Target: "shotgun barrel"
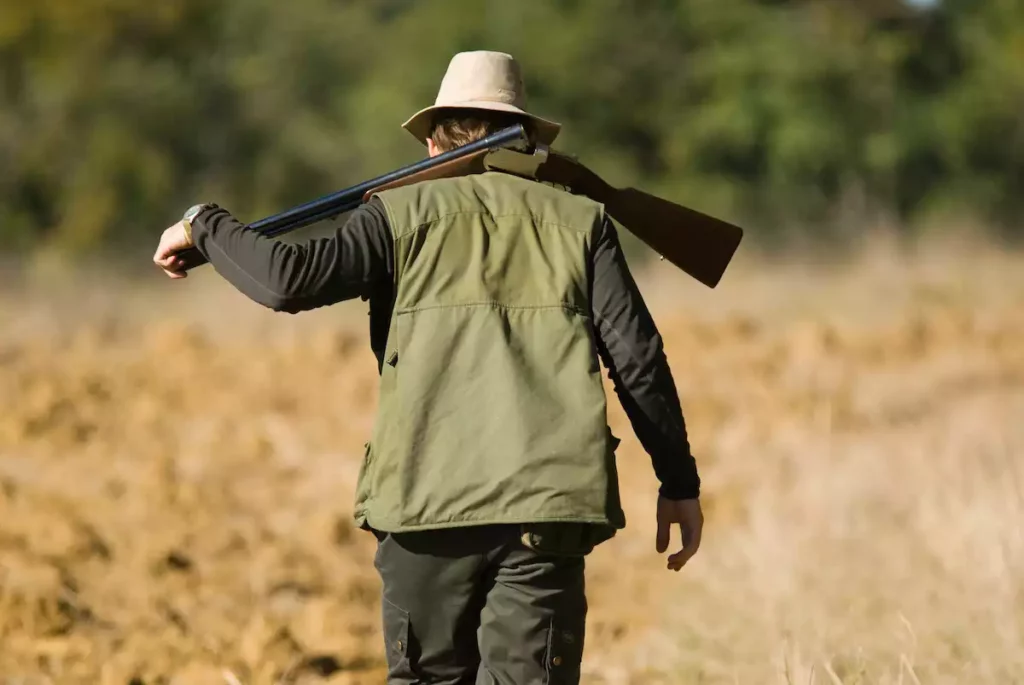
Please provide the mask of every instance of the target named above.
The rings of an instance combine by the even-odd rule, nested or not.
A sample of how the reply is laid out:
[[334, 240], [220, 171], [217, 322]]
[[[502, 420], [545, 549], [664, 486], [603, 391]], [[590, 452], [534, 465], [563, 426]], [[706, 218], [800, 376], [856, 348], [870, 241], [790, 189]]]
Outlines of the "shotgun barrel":
[[[277, 236], [357, 208], [369, 191], [395, 182], [410, 176], [418, 175], [426, 178], [443, 169], [474, 155], [480, 155], [497, 148], [511, 148], [526, 151], [530, 144], [528, 134], [522, 124], [516, 124], [481, 139], [433, 157], [414, 163], [346, 189], [341, 190], [249, 224], [248, 228], [269, 237]], [[191, 248], [178, 254], [184, 262], [184, 271], [208, 262], [196, 248]]]
[[[743, 230], [738, 226], [633, 188], [615, 188], [575, 159], [549, 150], [543, 145], [532, 147], [523, 126], [516, 125], [432, 158], [424, 160], [248, 225], [250, 229], [270, 238], [352, 210], [380, 191], [414, 183], [497, 170], [552, 184], [602, 203], [606, 212], [659, 254], [697, 280], [712, 288], [720, 281], [743, 237]], [[207, 262], [197, 248], [191, 248], [179, 253], [186, 270]]]

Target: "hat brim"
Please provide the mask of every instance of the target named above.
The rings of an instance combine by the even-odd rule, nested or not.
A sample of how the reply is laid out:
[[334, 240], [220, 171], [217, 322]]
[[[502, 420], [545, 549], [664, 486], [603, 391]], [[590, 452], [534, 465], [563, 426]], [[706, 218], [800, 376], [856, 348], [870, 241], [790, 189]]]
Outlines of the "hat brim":
[[457, 109], [474, 109], [519, 114], [530, 120], [533, 125], [537, 143], [548, 145], [552, 144], [561, 129], [561, 124], [531, 114], [513, 105], [499, 102], [481, 101], [478, 100], [431, 106], [420, 110], [407, 120], [402, 126], [424, 145], [431, 133], [434, 113], [442, 110]]

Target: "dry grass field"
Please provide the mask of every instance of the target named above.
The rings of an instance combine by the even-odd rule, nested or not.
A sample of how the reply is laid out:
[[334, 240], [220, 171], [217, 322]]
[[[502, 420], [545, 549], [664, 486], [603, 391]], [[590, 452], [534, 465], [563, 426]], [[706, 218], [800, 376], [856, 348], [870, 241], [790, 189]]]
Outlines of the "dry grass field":
[[[614, 400], [610, 422], [623, 439], [620, 462], [629, 527], [591, 556], [588, 568], [591, 605], [584, 683], [898, 685], [1024, 683], [1024, 256], [950, 246], [901, 256], [883, 248], [841, 265], [740, 263], [717, 291], [708, 291], [659, 264], [643, 275], [642, 287], [662, 329], [704, 478], [707, 524], [703, 550], [681, 574], [668, 573], [653, 549], [654, 477]], [[360, 302], [293, 317], [264, 312], [205, 273], [176, 284], [156, 276], [132, 283], [94, 277], [49, 284], [8, 285], [0, 297], [0, 685], [57, 683], [160, 684], [382, 683], [383, 675], [372, 537], [350, 526], [353, 483], [373, 418], [376, 374]]]

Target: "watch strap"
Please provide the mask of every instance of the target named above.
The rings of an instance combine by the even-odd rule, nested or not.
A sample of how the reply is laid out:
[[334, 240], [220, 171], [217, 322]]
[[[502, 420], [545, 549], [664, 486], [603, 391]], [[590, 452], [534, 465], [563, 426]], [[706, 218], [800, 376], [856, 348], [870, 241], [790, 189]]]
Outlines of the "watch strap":
[[196, 217], [204, 211], [212, 206], [209, 202], [192, 206], [185, 212], [182, 221], [183, 229], [189, 244], [194, 246], [194, 241], [192, 235], [192, 224]]

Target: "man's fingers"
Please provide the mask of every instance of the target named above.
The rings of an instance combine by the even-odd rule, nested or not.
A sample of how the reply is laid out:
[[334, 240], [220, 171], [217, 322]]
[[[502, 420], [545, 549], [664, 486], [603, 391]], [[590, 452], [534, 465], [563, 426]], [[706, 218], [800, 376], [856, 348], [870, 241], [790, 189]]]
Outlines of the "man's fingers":
[[168, 265], [160, 265], [160, 268], [170, 277], [175, 279], [187, 277], [187, 272], [181, 270], [181, 265], [180, 260], [172, 260]]
[[158, 247], [154, 255], [153, 260], [155, 263], [163, 265], [176, 257], [176, 251], [171, 246], [161, 243]]
[[682, 569], [683, 567], [696, 552], [696, 548], [688, 546], [676, 553], [669, 556], [667, 564], [669, 570], [678, 571]]
[[670, 521], [659, 512], [657, 519], [656, 551], [660, 554], [666, 552], [668, 548], [670, 540]]
[[153, 262], [162, 268], [180, 268], [183, 264], [178, 250], [171, 245], [161, 243], [153, 257]]
[[680, 524], [681, 533], [684, 545], [683, 549], [676, 553], [671, 555], [668, 559], [668, 569], [676, 571], [681, 570], [686, 563], [695, 555], [699, 548], [703, 529], [699, 526], [688, 526]]
[[155, 265], [165, 272], [165, 274], [174, 279], [183, 278], [187, 276], [186, 272], [182, 270], [184, 264], [180, 257], [173, 253], [165, 254], [158, 250], [153, 259]]

